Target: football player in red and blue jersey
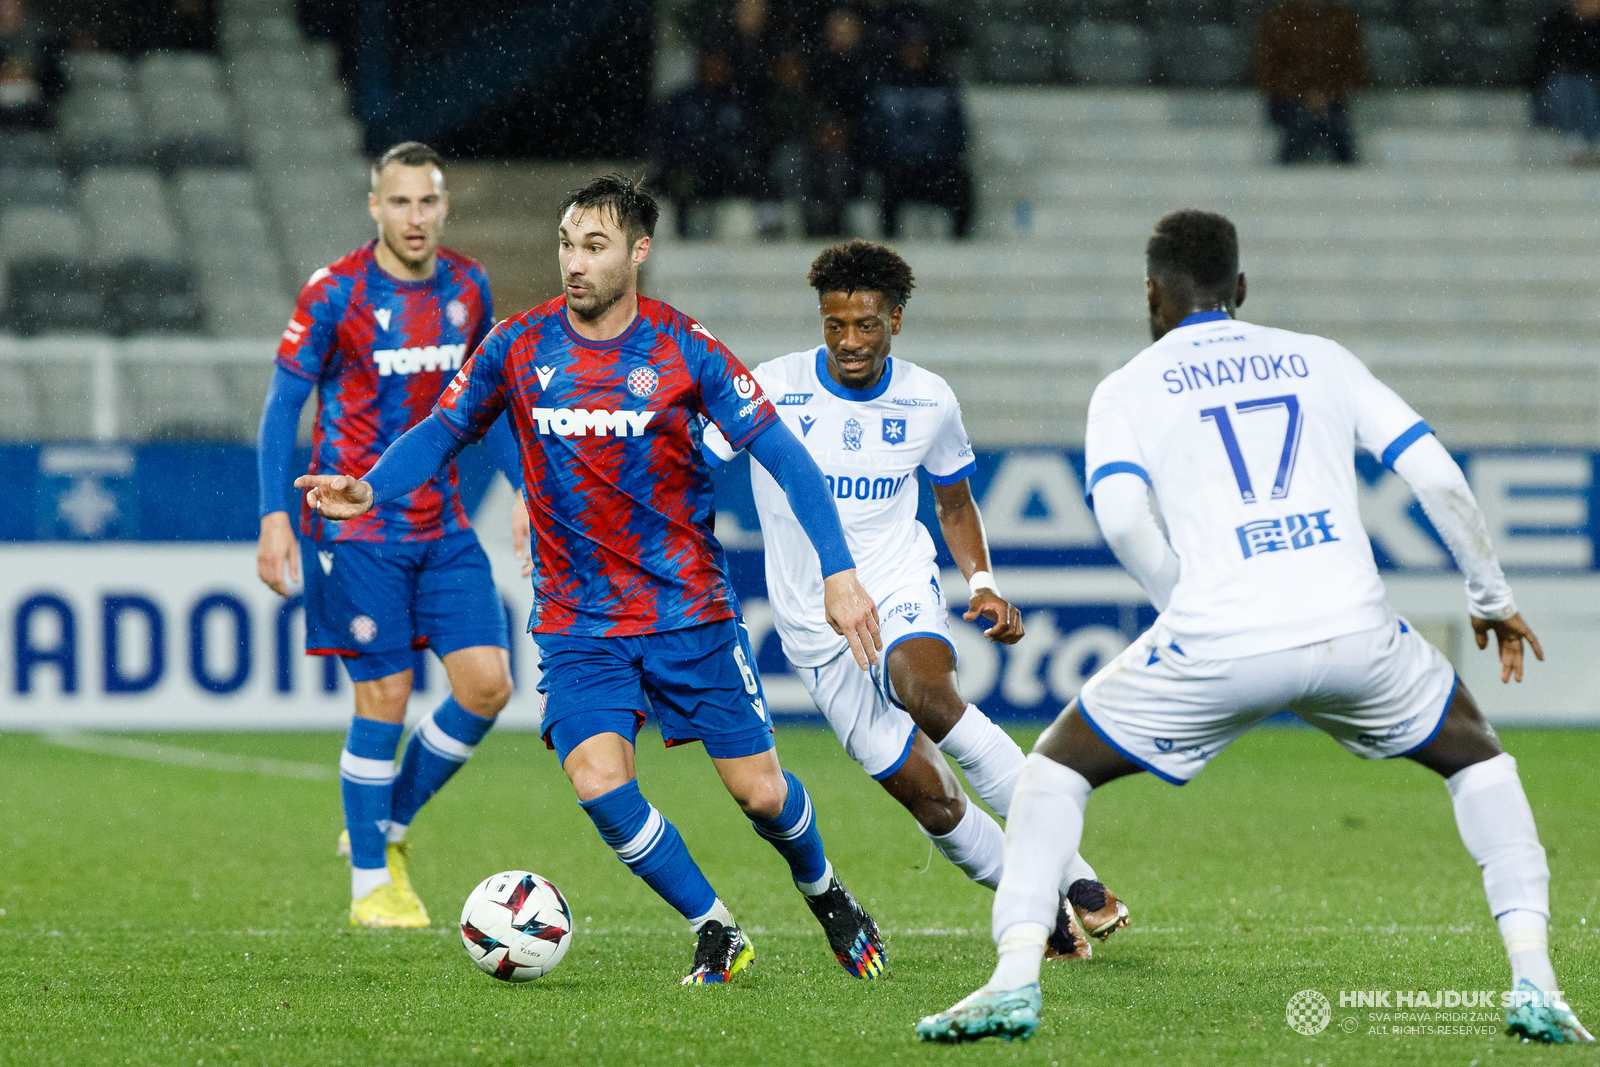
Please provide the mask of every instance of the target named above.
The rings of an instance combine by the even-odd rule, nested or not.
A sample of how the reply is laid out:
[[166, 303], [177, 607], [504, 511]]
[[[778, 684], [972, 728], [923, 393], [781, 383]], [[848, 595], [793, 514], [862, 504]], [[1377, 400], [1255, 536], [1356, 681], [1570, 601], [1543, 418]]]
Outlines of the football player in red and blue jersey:
[[301, 477], [309, 503], [328, 518], [355, 521], [423, 483], [506, 412], [521, 450], [525, 499], [533, 533], [535, 605], [529, 627], [541, 649], [544, 739], [557, 754], [586, 812], [622, 861], [688, 920], [699, 941], [686, 985], [727, 981], [754, 958], [753, 947], [691, 857], [677, 829], [644, 799], [634, 775], [634, 743], [647, 709], [654, 711], [667, 746], [701, 741], [727, 788], [761, 835], [781, 853], [844, 969], [860, 978], [877, 977], [886, 964], [879, 928], [840, 881], [827, 859], [806, 788], [779, 764], [755, 659], [714, 531], [710, 469], [700, 450], [701, 416], [763, 465], [783, 488], [817, 552], [826, 587], [825, 612], [865, 670], [881, 649], [874, 605], [860, 585], [826, 481], [739, 360], [699, 324], [664, 303], [639, 297], [636, 283], [658, 215], [654, 200], [627, 178], [607, 176], [567, 195], [557, 232], [565, 295], [498, 324], [445, 391], [431, 415], [393, 445], [364, 479], [329, 475]]
[[[355, 687], [355, 713], [339, 763], [347, 827], [338, 849], [352, 861], [351, 923], [370, 926], [427, 926], [428, 916], [407, 875], [405, 832], [419, 809], [467, 759], [511, 696], [506, 619], [487, 559], [466, 519], [452, 462], [420, 484], [349, 522], [329, 523], [308, 507], [299, 517], [306, 561], [304, 603], [308, 654], [341, 656]], [[301, 552], [287, 514], [286, 488], [300, 410], [313, 389], [319, 394], [310, 473], [367, 471], [389, 445], [422, 419], [494, 323], [489, 284], [481, 265], [438, 245], [449, 207], [440, 157], [426, 146], [411, 141], [391, 148], [373, 166], [369, 209], [378, 226], [379, 238], [311, 275], [282, 339], [259, 433], [260, 512], [259, 575], [275, 591], [288, 596], [285, 572], [298, 581]], [[414, 650], [429, 647], [442, 658], [452, 693], [415, 728], [397, 774], [395, 758], [411, 688]], [[514, 443], [503, 424], [487, 439], [514, 485], [521, 483]]]

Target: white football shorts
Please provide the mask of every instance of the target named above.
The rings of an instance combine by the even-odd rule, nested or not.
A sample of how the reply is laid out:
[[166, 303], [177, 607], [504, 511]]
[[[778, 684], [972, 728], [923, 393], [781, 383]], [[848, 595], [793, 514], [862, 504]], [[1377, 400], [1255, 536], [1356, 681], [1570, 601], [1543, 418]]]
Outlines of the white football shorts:
[[833, 729], [847, 753], [875, 779], [881, 781], [898, 771], [907, 759], [917, 726], [893, 694], [886, 667], [889, 652], [902, 641], [918, 637], [938, 638], [955, 649], [936, 569], [924, 580], [901, 587], [878, 602], [880, 636], [883, 644], [878, 664], [869, 671], [861, 670], [847, 647], [821, 667], [795, 667], [814, 702]]
[[1366, 759], [1408, 755], [1432, 741], [1442, 724], [1457, 685], [1456, 672], [1442, 654], [1396, 615], [1387, 625], [1291, 649], [1225, 661], [1189, 658], [1158, 623], [1092, 677], [1077, 696], [1081, 714], [1101, 738], [1125, 757], [1169, 783], [1184, 785], [1226, 746], [1262, 720], [1285, 709], [1326, 732], [1348, 750]]

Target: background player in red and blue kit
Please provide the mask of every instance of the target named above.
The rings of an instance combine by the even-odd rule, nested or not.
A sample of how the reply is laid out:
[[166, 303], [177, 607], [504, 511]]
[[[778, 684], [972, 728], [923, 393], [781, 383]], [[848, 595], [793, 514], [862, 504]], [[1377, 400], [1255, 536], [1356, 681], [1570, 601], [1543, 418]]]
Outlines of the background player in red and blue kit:
[[688, 983], [725, 982], [754, 958], [749, 942], [689, 854], [677, 830], [643, 798], [634, 774], [634, 740], [647, 708], [653, 708], [667, 745], [699, 740], [756, 830], [782, 853], [843, 967], [858, 977], [876, 977], [885, 965], [878, 927], [839, 881], [826, 858], [809, 797], [798, 779], [780, 768], [752, 649], [714, 535], [710, 470], [700, 451], [699, 418], [705, 415], [738, 448], [747, 448], [784, 489], [821, 559], [829, 620], [849, 641], [863, 670], [881, 648], [874, 606], [858, 581], [838, 516], [818, 467], [785, 427], [745, 367], [704, 329], [672, 307], [637, 296], [637, 270], [648, 254], [658, 211], [653, 200], [626, 178], [611, 176], [568, 194], [558, 231], [565, 295], [498, 325], [443, 394], [432, 415], [394, 444], [363, 482], [347, 476], [302, 476], [308, 502], [330, 518], [357, 519], [423, 482], [506, 411], [522, 453], [525, 494], [535, 542], [535, 605], [529, 626], [541, 649], [544, 739], [555, 749], [584, 809], [624, 863], [689, 920], [699, 939]]
[[[462, 510], [453, 462], [422, 484], [350, 522], [332, 524], [305, 508], [300, 525], [306, 553], [305, 616], [308, 653], [341, 656], [354, 683], [356, 709], [340, 763], [348, 839], [339, 842], [352, 861], [352, 923], [373, 926], [426, 926], [427, 914], [406, 876], [403, 838], [417, 811], [469, 757], [511, 695], [505, 618], [486, 557]], [[494, 321], [487, 277], [477, 262], [438, 246], [449, 205], [439, 156], [429, 147], [410, 141], [390, 149], [374, 164], [369, 207], [380, 237], [314, 274], [303, 289], [280, 348], [259, 434], [261, 523], [257, 570], [265, 583], [286, 596], [285, 569], [298, 581], [301, 555], [286, 511], [287, 481], [300, 409], [314, 388], [319, 401], [310, 472], [366, 472], [390, 444], [423, 418]], [[397, 775], [394, 763], [412, 683], [412, 650], [430, 646], [443, 660], [453, 693], [415, 728]], [[503, 423], [488, 440], [514, 484], [521, 483], [514, 445]]]

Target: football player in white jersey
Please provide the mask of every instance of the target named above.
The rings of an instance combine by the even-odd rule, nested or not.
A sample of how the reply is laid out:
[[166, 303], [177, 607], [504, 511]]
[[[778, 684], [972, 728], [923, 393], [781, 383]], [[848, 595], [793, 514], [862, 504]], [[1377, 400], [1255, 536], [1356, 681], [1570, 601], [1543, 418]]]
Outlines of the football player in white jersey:
[[[1010, 645], [1024, 636], [1020, 613], [995, 588], [982, 520], [967, 481], [976, 468], [957, 399], [941, 377], [889, 353], [915, 280], [909, 266], [890, 247], [858, 239], [823, 250], [810, 268], [809, 283], [818, 291], [824, 344], [762, 364], [753, 373], [791, 429], [821, 467], [833, 494], [863, 585], [876, 600], [885, 653], [869, 675], [858, 668], [842, 640], [825, 621], [818, 559], [782, 492], [766, 472], [752, 465], [752, 488], [764, 536], [767, 590], [784, 651], [848, 753], [911, 813], [939, 850], [971, 879], [992, 888], [999, 882], [1005, 837], [994, 818], [969, 801], [944, 756], [955, 758], [978, 795], [1004, 818], [1025, 758], [1015, 741], [958, 693], [955, 652], [931, 536], [918, 520], [918, 467], [928, 473], [944, 538], [970, 589], [966, 620], [989, 619], [988, 639]], [[1128, 910], [1077, 856], [1062, 872], [1047, 950], [1051, 957], [1088, 958], [1092, 951], [1084, 933], [1103, 939], [1128, 922]], [[713, 465], [733, 457], [724, 438], [709, 424], [704, 431], [705, 453]]]
[[[1511, 962], [1513, 987], [1506, 999], [1508, 1031], [1536, 1041], [1593, 1041], [1561, 998], [1547, 949], [1549, 871], [1517, 769], [1445, 657], [1389, 609], [1359, 515], [1353, 453], [1360, 446], [1406, 480], [1465, 575], [1472, 629], [1481, 650], [1495, 634], [1504, 681], [1522, 678], [1524, 640], [1542, 660], [1539, 644], [1519, 614], [1493, 551], [1482, 514], [1459, 468], [1418, 415], [1347, 350], [1323, 338], [1249, 324], [1232, 317], [1247, 293], [1233, 224], [1212, 212], [1178, 211], [1161, 220], [1147, 246], [1147, 291], [1154, 344], [1100, 383], [1090, 403], [1086, 448], [1087, 489], [1106, 540], [1161, 613], [1149, 631], [1094, 676], [1035, 745], [1016, 788], [992, 922], [1000, 960], [990, 982], [955, 1006], [916, 1024], [925, 1041], [1029, 1036], [1038, 1025], [1039, 965], [1054, 914], [1052, 888], [1078, 847], [1090, 790], [1141, 769], [1182, 786], [1237, 736], [1284, 707], [1364, 758], [1406, 757], [1444, 776], [1465, 847], [1482, 869], [1485, 890]], [[1167, 525], [1164, 537], [1148, 502], [1151, 492]]]

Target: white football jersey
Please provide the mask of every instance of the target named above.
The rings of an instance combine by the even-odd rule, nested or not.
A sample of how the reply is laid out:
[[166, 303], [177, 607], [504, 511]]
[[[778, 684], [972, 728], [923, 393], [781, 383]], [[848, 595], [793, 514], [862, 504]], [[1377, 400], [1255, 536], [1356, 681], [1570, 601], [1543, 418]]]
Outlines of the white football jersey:
[[1088, 493], [1102, 477], [1128, 472], [1144, 478], [1154, 493], [1181, 570], [1162, 622], [1189, 657], [1227, 659], [1292, 648], [1387, 624], [1384, 590], [1359, 516], [1354, 451], [1362, 447], [1389, 466], [1410, 444], [1431, 431], [1414, 410], [1342, 346], [1323, 338], [1250, 324], [1214, 313], [1191, 317], [1100, 383], [1090, 402], [1085, 448]]
[[[925, 468], [934, 484], [954, 484], [975, 472], [974, 456], [955, 395], [940, 376], [892, 356], [876, 386], [862, 391], [839, 386], [827, 373], [825, 346], [762, 363], [752, 372], [781, 417], [821, 468], [836, 504], [861, 583], [876, 601], [913, 582], [924, 582], [937, 554], [929, 532], [916, 520], [919, 496], [917, 467]], [[826, 621], [820, 560], [778, 484], [759, 464], [751, 464], [752, 489], [763, 532], [768, 595], [786, 655], [797, 666], [821, 666], [847, 645]], [[726, 460], [733, 455], [713, 424], [705, 428], [705, 445]]]

